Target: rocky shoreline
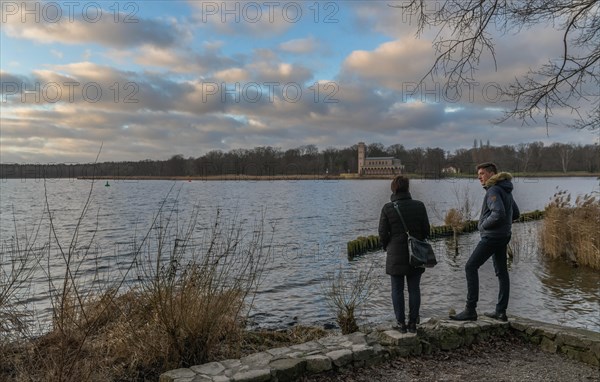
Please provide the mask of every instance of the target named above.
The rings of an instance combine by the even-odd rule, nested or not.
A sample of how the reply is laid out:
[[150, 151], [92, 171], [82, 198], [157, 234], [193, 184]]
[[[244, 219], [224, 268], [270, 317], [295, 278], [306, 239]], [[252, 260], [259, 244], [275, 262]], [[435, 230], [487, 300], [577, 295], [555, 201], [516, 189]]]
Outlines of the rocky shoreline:
[[473, 381], [478, 382], [500, 381], [509, 382], [586, 381], [600, 381], [600, 371], [593, 367], [571, 359], [561, 354], [554, 354], [543, 351], [538, 346], [515, 335], [510, 335], [502, 338], [494, 338], [449, 352], [439, 352], [410, 357], [400, 357], [374, 366], [329, 372], [303, 378], [301, 382], [432, 382], [436, 381], [453, 382]]
[[[534, 379], [544, 374], [537, 372], [537, 358], [527, 362], [524, 356], [538, 354], [547, 366], [546, 375], [552, 377], [557, 375], [553, 370], [559, 358], [564, 357], [566, 376], [577, 376], [583, 378], [574, 380], [595, 380], [600, 370], [600, 333], [565, 327], [511, 316], [508, 323], [485, 318], [472, 322], [458, 322], [445, 319], [429, 319], [419, 326], [416, 334], [408, 333], [404, 334], [392, 329], [391, 323], [381, 325], [371, 330], [340, 336], [330, 336], [302, 344], [272, 349], [246, 356], [240, 359], [232, 359], [168, 371], [160, 376], [160, 382], [192, 382], [201, 381], [224, 382], [274, 382], [299, 380], [314, 381], [371, 381], [376, 380], [387, 381], [398, 380], [399, 373], [410, 379], [414, 377], [423, 380], [422, 374], [431, 381], [478, 380], [520, 381], [532, 379], [523, 375], [527, 374]], [[509, 379], [503, 378], [509, 368], [520, 368], [521, 373]], [[465, 365], [458, 367], [454, 362], [437, 364], [448, 359], [462, 360]], [[482, 350], [495, 349], [486, 360]], [[479, 372], [482, 379], [475, 379], [471, 376], [475, 371]], [[520, 341], [519, 346], [507, 346], [511, 343], [516, 344]], [[384, 374], [379, 374], [374, 370], [382, 370]], [[417, 369], [409, 365], [421, 365]]]

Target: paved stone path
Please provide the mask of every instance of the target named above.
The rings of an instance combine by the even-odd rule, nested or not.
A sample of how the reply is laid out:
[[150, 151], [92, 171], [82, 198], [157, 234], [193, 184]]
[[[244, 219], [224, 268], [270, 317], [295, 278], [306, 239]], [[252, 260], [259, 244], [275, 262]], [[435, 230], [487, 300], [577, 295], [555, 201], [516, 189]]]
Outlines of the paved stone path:
[[540, 346], [543, 350], [554, 353], [559, 352], [579, 361], [600, 369], [600, 333], [564, 327], [518, 318], [511, 318], [508, 323], [485, 318], [471, 322], [459, 322], [442, 319], [430, 319], [420, 325], [417, 334], [403, 333], [391, 329], [391, 325], [382, 325], [367, 333], [357, 332], [349, 335], [328, 337], [302, 344], [272, 349], [237, 359], [232, 359], [168, 371], [160, 376], [160, 382], [244, 382], [291, 381], [298, 380], [305, 376], [336, 370], [375, 365], [389, 359], [414, 355], [429, 354], [437, 350], [452, 350], [497, 336], [504, 336], [510, 332], [515, 333]]

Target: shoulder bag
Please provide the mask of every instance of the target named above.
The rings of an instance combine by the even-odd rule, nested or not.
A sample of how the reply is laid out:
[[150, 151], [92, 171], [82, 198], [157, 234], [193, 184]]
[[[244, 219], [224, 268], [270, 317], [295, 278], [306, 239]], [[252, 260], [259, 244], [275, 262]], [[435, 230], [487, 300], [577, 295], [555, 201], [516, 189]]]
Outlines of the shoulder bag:
[[408, 237], [409, 259], [410, 266], [416, 267], [429, 268], [433, 267], [438, 263], [431, 245], [427, 240], [420, 240], [410, 235], [410, 234], [404, 220], [399, 208], [397, 202], [393, 202], [393, 205], [399, 215], [405, 230]]

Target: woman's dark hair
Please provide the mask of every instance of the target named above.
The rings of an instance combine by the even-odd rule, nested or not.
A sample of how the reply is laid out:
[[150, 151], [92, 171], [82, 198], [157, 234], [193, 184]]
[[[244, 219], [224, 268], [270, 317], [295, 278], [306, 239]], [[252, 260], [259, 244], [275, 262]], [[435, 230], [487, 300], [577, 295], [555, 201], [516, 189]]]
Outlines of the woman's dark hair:
[[409, 180], [408, 178], [401, 175], [395, 177], [391, 183], [391, 191], [395, 194], [401, 192], [408, 192], [409, 188]]

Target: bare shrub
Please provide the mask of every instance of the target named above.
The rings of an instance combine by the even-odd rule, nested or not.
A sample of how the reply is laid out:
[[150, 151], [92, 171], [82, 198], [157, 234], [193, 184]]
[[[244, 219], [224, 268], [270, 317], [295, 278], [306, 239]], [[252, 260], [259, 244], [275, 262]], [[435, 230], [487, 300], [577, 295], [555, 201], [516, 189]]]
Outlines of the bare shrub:
[[373, 275], [374, 269], [372, 264], [368, 269], [355, 271], [349, 270], [345, 270], [341, 267], [336, 271], [328, 275], [327, 279], [323, 286], [324, 293], [328, 305], [333, 309], [336, 314], [337, 322], [343, 334], [353, 333], [359, 329], [356, 317], [356, 313], [369, 300], [370, 296], [374, 293], [377, 280]]

